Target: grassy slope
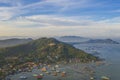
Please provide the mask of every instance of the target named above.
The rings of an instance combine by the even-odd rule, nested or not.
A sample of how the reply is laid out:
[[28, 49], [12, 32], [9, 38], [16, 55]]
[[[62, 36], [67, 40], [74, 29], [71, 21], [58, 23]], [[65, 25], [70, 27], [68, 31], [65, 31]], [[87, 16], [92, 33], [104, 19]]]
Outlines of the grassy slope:
[[[0, 49], [0, 61], [2, 65], [3, 61], [5, 64], [6, 62], [5, 58], [8, 57], [15, 57], [19, 58], [15, 61], [19, 62], [34, 61], [39, 61], [37, 60], [44, 62], [53, 62], [62, 61], [66, 61], [72, 58], [78, 58], [82, 61], [86, 61], [87, 63], [87, 61], [96, 60], [97, 58], [89, 54], [88, 54], [81, 50], [77, 49], [72, 46], [65, 43], [60, 42], [55, 39], [51, 38], [40, 38], [42, 39], [35, 40], [30, 42], [26, 44], [18, 45], [13, 47], [3, 48]], [[7, 62], [9, 62], [8, 60]]]

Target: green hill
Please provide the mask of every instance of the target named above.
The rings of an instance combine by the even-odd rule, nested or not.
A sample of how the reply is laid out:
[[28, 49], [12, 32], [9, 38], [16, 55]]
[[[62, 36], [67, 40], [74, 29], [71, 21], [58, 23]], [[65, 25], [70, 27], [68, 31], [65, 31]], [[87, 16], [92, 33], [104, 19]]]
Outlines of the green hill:
[[97, 57], [91, 55], [84, 52], [84, 51], [77, 49], [72, 46], [62, 42], [60, 42], [53, 38], [42, 38], [40, 39], [34, 40], [30, 42], [25, 44], [19, 45], [13, 47], [1, 48], [0, 51], [0, 66], [1, 66], [7, 63], [17, 64], [24, 63], [29, 61], [40, 62], [38, 61], [45, 63], [52, 63], [64, 61], [69, 61], [71, 59], [77, 58], [81, 60], [81, 62], [86, 62], [94, 60], [97, 60]]

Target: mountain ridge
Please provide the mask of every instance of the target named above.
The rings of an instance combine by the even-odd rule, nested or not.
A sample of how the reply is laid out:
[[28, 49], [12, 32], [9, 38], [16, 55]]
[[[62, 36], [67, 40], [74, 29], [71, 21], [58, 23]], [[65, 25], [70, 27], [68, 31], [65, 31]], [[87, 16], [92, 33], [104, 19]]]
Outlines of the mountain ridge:
[[89, 38], [78, 36], [62, 36], [56, 39], [63, 42], [81, 42], [89, 40]]
[[82, 43], [99, 43], [112, 44], [118, 44], [120, 43], [111, 39], [91, 39], [85, 42]]

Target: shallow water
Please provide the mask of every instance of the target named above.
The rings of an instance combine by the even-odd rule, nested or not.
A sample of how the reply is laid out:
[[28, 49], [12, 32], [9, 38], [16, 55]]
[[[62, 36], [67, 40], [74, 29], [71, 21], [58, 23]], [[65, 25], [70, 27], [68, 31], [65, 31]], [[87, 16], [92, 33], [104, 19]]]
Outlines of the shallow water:
[[120, 80], [120, 44], [76, 44], [78, 45], [73, 45], [78, 48], [86, 51], [87, 52], [91, 53], [95, 51], [99, 53], [101, 53], [96, 56], [100, 56], [100, 57], [105, 59], [107, 63], [107, 64], [96, 68], [96, 74], [95, 74], [97, 78], [97, 80], [100, 80], [101, 75], [102, 76], [106, 76], [110, 77], [111, 80]]

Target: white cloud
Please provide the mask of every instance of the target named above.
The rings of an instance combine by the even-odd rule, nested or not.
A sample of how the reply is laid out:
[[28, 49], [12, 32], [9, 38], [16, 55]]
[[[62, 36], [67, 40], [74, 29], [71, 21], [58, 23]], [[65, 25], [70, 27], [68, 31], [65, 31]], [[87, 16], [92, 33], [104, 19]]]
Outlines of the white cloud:
[[7, 20], [11, 18], [11, 16], [12, 18], [14, 14], [15, 16], [14, 9], [16, 8], [12, 7], [14, 8], [4, 7], [0, 7], [0, 20]]
[[[54, 16], [42, 15], [38, 15], [36, 16], [32, 16], [20, 17], [14, 20], [8, 21], [0, 21], [1, 26], [0, 27], [0, 35], [3, 36], [7, 35], [16, 36], [23, 36], [21, 35], [28, 36], [53, 36], [70, 35], [79, 35], [91, 37], [111, 37], [111, 36], [115, 37], [119, 37], [120, 35], [119, 30], [120, 32], [120, 24], [116, 24], [108, 23], [100, 21], [99, 22], [90, 20], [88, 19], [84, 20], [86, 19], [74, 19], [72, 16], [71, 18], [67, 17]], [[83, 22], [84, 24], [84, 22], [89, 25], [81, 25]]]
[[52, 26], [78, 26], [83, 25], [81, 26], [88, 25], [92, 24], [92, 21], [90, 20], [86, 20], [82, 19], [80, 20], [79, 18], [79, 21], [75, 19], [72, 17], [68, 17], [62, 16], [64, 17], [60, 16], [62, 17], [58, 16], [56, 16], [50, 15], [52, 16], [48, 15], [50, 16], [46, 15], [37, 15], [33, 16], [28, 16], [23, 18], [34, 22], [35, 22], [48, 24]]
[[46, 15], [49, 13], [61, 13], [68, 10], [72, 10], [77, 8], [81, 8], [90, 7], [102, 5], [99, 3], [100, 4], [96, 3], [94, 5], [94, 0], [44, 0], [36, 2], [29, 4], [24, 4], [24, 0], [0, 0], [1, 3], [6, 3], [12, 5], [9, 7], [0, 7], [0, 20], [8, 20], [12, 18], [15, 18], [17, 16], [26, 15], [30, 14], [28, 15], [40, 14], [44, 13]]
[[120, 24], [120, 16], [116, 17], [115, 17], [103, 20], [99, 21], [99, 23], [103, 23], [114, 24]]
[[27, 9], [25, 10], [30, 9], [38, 9], [42, 12], [43, 10], [43, 13], [45, 9], [47, 11], [48, 9], [48, 13], [50, 11], [63, 12], [67, 10], [70, 10], [78, 8], [81, 9], [82, 8], [86, 8], [87, 6], [87, 8], [99, 6], [99, 7], [103, 4], [101, 3], [94, 2], [94, 0], [45, 0], [31, 4], [23, 6], [22, 9]]

